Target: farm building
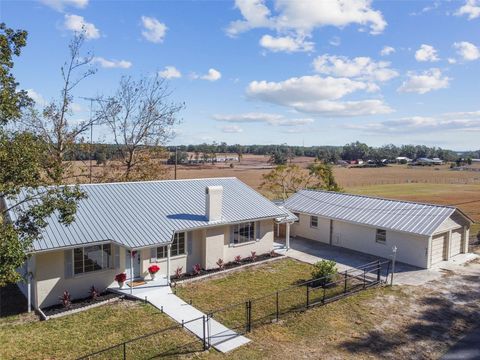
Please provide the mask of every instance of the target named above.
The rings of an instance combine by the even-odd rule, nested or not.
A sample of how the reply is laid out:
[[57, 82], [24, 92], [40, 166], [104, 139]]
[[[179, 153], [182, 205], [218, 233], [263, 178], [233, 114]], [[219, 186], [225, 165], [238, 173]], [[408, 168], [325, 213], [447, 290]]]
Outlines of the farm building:
[[387, 258], [392, 256], [392, 247], [397, 246], [397, 261], [423, 268], [428, 268], [437, 263], [448, 260], [457, 255], [468, 251], [468, 239], [471, 220], [459, 210], [454, 207], [425, 204], [341, 193], [324, 191], [301, 190], [285, 201], [284, 207], [294, 213], [299, 220], [292, 225], [289, 231], [293, 237], [292, 242], [296, 236]]

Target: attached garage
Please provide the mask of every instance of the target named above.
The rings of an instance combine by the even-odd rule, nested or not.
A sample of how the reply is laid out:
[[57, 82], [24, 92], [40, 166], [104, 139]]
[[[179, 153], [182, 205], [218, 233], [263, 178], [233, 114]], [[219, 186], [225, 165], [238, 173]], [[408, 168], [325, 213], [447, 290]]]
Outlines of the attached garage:
[[397, 260], [418, 267], [426, 268], [468, 251], [467, 241], [471, 219], [454, 207], [387, 199], [326, 191], [301, 190], [285, 201], [283, 207], [298, 215], [299, 220], [291, 226], [291, 233], [295, 236], [350, 249], [381, 257], [388, 258], [392, 255], [392, 248], [397, 247]]

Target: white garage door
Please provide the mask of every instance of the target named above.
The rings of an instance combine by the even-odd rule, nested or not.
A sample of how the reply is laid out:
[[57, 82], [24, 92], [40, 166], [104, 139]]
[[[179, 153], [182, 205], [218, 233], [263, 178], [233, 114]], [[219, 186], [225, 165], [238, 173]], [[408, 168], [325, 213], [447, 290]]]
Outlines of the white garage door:
[[443, 233], [445, 234], [436, 235], [432, 238], [431, 259], [431, 264], [433, 264], [437, 263], [446, 259], [446, 249], [447, 237], [447, 233]]
[[461, 253], [462, 251], [462, 245], [463, 229], [458, 229], [453, 231], [452, 230], [451, 247], [451, 256], [453, 256]]

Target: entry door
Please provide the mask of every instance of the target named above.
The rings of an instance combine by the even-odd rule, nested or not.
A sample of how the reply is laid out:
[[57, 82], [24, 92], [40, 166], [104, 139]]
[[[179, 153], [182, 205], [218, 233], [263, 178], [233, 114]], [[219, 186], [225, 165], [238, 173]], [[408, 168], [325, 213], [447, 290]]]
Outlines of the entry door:
[[431, 255], [431, 265], [432, 265], [441, 261], [446, 260], [446, 251], [447, 237], [447, 233], [437, 235], [432, 238]]
[[[140, 252], [138, 251], [133, 251], [133, 256], [132, 260], [133, 264], [133, 274], [134, 278], [139, 278], [140, 276], [140, 260], [141, 262], [140, 256]], [[127, 250], [126, 253], [126, 268], [127, 278], [130, 278], [130, 264], [131, 252]]]
[[462, 252], [463, 234], [463, 229], [458, 229], [453, 231], [452, 230], [451, 245], [451, 256], [454, 256], [461, 253]]

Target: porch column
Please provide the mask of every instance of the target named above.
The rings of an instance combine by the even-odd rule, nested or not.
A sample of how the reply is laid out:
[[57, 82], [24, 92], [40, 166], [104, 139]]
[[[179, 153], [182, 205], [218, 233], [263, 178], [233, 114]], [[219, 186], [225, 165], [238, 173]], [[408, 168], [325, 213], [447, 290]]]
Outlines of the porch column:
[[170, 285], [170, 279], [171, 259], [170, 261], [171, 255], [171, 243], [167, 245], [167, 284]]
[[134, 249], [130, 250], [130, 283], [131, 281], [130, 288], [130, 294], [133, 294], [133, 282], [134, 278], [133, 271], [133, 260], [134, 254], [133, 250]]
[[288, 221], [286, 224], [286, 249], [289, 250], [290, 246], [290, 224]]
[[463, 230], [463, 235], [464, 241], [462, 244], [462, 253], [468, 253], [469, 247], [469, 239], [470, 231], [468, 227], [464, 227]]
[[280, 236], [280, 223], [277, 223], [276, 226], [277, 234], [277, 238], [281, 237]]
[[28, 310], [29, 314], [32, 310], [31, 287], [31, 277], [30, 260], [30, 256], [27, 260], [26, 265], [26, 269], [27, 275], [26, 273], [27, 281], [27, 294]]

